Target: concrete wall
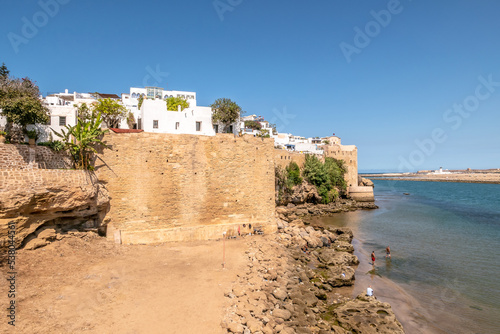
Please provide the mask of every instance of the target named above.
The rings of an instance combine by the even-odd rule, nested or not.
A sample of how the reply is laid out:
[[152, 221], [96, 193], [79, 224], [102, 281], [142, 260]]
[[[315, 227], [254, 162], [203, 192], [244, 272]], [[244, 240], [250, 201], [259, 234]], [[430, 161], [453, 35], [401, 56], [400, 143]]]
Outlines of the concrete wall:
[[274, 212], [274, 151], [272, 139], [264, 139], [247, 136], [237, 137], [227, 134], [221, 134], [212, 137], [206, 136], [143, 133], [129, 134], [107, 134], [104, 139], [110, 146], [112, 150], [105, 150], [101, 156], [106, 165], [98, 165], [96, 171], [99, 179], [105, 182], [111, 197], [111, 210], [107, 216], [109, 237], [120, 238], [122, 243], [146, 243], [170, 241], [220, 238], [225, 230], [231, 235], [237, 233], [237, 228], [243, 224], [263, 227], [268, 232], [275, 231]]
[[349, 196], [350, 194], [351, 198], [359, 202], [373, 202], [374, 200], [374, 196], [373, 187], [369, 186], [354, 186], [349, 188]]

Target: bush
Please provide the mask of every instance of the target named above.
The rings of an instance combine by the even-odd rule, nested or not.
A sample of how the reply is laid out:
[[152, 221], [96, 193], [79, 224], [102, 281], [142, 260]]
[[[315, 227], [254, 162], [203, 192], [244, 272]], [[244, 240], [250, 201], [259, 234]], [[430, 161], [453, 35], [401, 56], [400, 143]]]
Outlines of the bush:
[[303, 173], [304, 176], [308, 182], [316, 186], [319, 194], [322, 198], [322, 203], [327, 204], [338, 197], [339, 193], [336, 188], [342, 190], [346, 190], [346, 183], [344, 177], [346, 170], [343, 161], [327, 157], [324, 163], [319, 160], [316, 156], [306, 155]]
[[287, 175], [287, 184], [290, 188], [303, 182], [303, 178], [300, 175], [300, 169], [298, 165], [294, 162], [293, 161], [286, 167]]
[[65, 146], [63, 142], [56, 140], [55, 141], [43, 142], [36, 144], [39, 146], [45, 146], [50, 148], [56, 152], [59, 152], [65, 149]]
[[245, 128], [249, 128], [255, 130], [261, 130], [262, 126], [260, 122], [255, 121], [251, 120], [247, 120], [249, 121], [245, 121], [244, 124]]

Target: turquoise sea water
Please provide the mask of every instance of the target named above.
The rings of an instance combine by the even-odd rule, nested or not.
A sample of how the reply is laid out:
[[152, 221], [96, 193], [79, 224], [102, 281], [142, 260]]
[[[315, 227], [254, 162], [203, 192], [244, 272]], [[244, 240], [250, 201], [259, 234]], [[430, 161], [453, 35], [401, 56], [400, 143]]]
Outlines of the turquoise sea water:
[[[348, 213], [329, 218], [329, 224], [352, 226], [364, 250], [370, 253], [373, 249], [377, 255], [376, 272], [381, 276], [390, 279], [420, 303], [434, 326], [447, 333], [500, 333], [500, 184], [478, 184], [374, 180], [376, 203], [380, 208], [376, 210]], [[392, 261], [385, 261], [385, 248], [388, 244], [392, 249]]]

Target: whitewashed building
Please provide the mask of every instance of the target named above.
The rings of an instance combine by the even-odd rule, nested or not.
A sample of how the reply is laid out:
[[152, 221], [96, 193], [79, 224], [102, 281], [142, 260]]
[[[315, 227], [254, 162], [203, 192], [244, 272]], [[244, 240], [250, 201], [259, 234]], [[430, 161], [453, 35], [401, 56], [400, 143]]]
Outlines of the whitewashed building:
[[151, 100], [146, 98], [141, 107], [140, 112], [141, 128], [146, 132], [201, 135], [214, 136], [216, 133], [212, 124], [212, 111], [210, 107], [188, 107], [181, 111], [171, 111], [167, 110], [167, 105], [165, 101], [160, 99]]

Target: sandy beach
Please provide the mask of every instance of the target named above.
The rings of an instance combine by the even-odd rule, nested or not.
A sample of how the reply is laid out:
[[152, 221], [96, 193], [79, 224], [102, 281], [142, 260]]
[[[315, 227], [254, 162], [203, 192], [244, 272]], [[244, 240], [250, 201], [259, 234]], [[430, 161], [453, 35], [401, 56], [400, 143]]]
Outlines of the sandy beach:
[[[220, 323], [225, 311], [226, 303], [223, 291], [231, 286], [236, 277], [244, 268], [246, 243], [245, 239], [226, 240], [226, 269], [222, 269], [223, 241], [214, 241], [131, 246], [125, 245], [116, 245], [105, 239], [97, 237], [91, 240], [70, 237], [33, 251], [19, 250], [17, 263], [18, 305], [15, 333], [167, 333], [171, 334], [208, 333], [218, 334], [223, 332]], [[14, 332], [3, 318], [0, 324], [0, 333]], [[1, 298], [0, 307], [5, 310], [7, 298]]]

